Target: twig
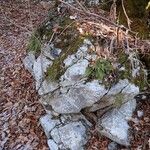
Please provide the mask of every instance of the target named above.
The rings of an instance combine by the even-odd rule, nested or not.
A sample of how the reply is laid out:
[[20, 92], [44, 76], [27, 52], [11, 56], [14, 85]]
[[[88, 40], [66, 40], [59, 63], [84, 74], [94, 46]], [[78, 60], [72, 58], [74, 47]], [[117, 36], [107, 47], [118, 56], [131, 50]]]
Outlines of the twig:
[[113, 4], [111, 5], [110, 12], [111, 21], [116, 23], [116, 17], [117, 19], [116, 14], [116, 0], [113, 0]]
[[54, 37], [55, 33], [54, 31], [49, 41], [51, 43]]
[[83, 7], [81, 3], [77, 0], [75, 0], [80, 7], [86, 12], [87, 10], [86, 11], [85, 7]]
[[131, 31], [131, 27], [130, 26], [132, 21], [130, 20], [125, 9], [123, 0], [121, 0], [122, 2], [122, 6], [125, 16], [127, 20], [128, 27]]
[[[89, 12], [89, 11], [84, 12], [84, 11], [75, 7], [68, 3], [61, 0], [58, 0], [61, 2], [65, 4], [73, 9], [78, 11], [79, 12], [85, 14], [86, 12], [87, 15], [96, 17], [103, 20], [104, 21], [108, 22], [110, 24], [115, 26], [116, 27], [124, 28], [122, 27], [124, 26], [120, 26], [109, 20], [97, 14]], [[124, 27], [125, 28], [127, 29], [128, 28]]]

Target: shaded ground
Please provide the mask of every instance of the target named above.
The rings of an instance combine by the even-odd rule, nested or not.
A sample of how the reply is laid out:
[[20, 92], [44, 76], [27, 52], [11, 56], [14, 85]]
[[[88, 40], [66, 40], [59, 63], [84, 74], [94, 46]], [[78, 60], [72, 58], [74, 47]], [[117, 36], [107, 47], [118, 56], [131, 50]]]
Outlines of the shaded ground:
[[[41, 21], [45, 19], [47, 14], [47, 10], [40, 3], [32, 4], [27, 3], [27, 1], [22, 1], [0, 0], [1, 15], [0, 16], [0, 78], [0, 138], [0, 149], [3, 150], [30, 150], [34, 149], [45, 150], [47, 149], [46, 138], [43, 132], [41, 127], [38, 123], [38, 119], [44, 112], [43, 108], [38, 102], [38, 98], [35, 89], [34, 82], [31, 76], [24, 68], [22, 62], [26, 52], [26, 46], [27, 40], [29, 36], [30, 31], [38, 25]], [[33, 27], [32, 29], [31, 19], [32, 18]]]

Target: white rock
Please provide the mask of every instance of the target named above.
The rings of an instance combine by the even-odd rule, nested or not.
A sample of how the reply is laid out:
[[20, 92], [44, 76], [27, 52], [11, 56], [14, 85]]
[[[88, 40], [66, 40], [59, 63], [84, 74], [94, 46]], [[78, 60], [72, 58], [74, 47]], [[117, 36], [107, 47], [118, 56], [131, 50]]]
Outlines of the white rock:
[[35, 54], [34, 56], [33, 52], [29, 52], [28, 54], [23, 61], [23, 63], [26, 69], [34, 76], [33, 67], [35, 60]]
[[57, 145], [53, 140], [49, 139], [48, 142], [47, 142], [50, 149], [51, 150], [58, 150], [58, 146]]
[[60, 113], [60, 114], [71, 113], [76, 113], [80, 112], [80, 110], [86, 107], [87, 107], [91, 106], [102, 98], [107, 92], [107, 91], [104, 86], [99, 84], [97, 80], [94, 80], [94, 81], [86, 83], [87, 84], [80, 84], [71, 88], [67, 94], [62, 94], [56, 98], [52, 99], [51, 100], [49, 103], [52, 107], [54, 111]]
[[136, 100], [131, 100], [129, 101], [123, 105], [118, 109], [114, 109], [109, 112], [108, 112], [100, 119], [99, 120], [99, 126], [103, 128], [102, 131], [100, 127], [100, 133], [116, 142], [122, 145], [129, 146], [130, 141], [128, 131], [129, 127], [130, 128], [128, 124], [128, 120], [132, 115], [132, 114], [136, 107]]
[[61, 123], [60, 122], [58, 119], [52, 119], [52, 116], [50, 114], [46, 114], [46, 115], [41, 117], [40, 120], [41, 126], [42, 126], [47, 137], [48, 138], [50, 138], [50, 133], [53, 128], [57, 125]]
[[70, 55], [64, 60], [65, 68], [66, 68], [72, 65], [78, 61], [78, 59], [74, 56], [76, 55]]
[[88, 45], [87, 44], [83, 44], [78, 50], [75, 55], [78, 60], [81, 59], [83, 59], [87, 56], [88, 52], [87, 54], [89, 47], [88, 49]]
[[54, 138], [56, 142], [57, 140], [57, 143], [62, 143], [62, 144], [64, 147], [64, 149], [77, 150], [82, 150], [84, 145], [86, 144], [87, 140], [86, 129], [80, 121], [78, 122], [73, 122], [58, 128], [59, 129], [54, 129], [55, 132], [52, 132], [51, 136], [52, 136], [53, 140]]
[[128, 79], [123, 79], [125, 80], [119, 80], [119, 82], [115, 85], [112, 87], [111, 88], [107, 95], [115, 95], [121, 92], [122, 90], [122, 93], [133, 93], [134, 95], [139, 93], [139, 88], [140, 87], [136, 86], [128, 81]]
[[[138, 87], [131, 83], [126, 79], [122, 80], [120, 80], [117, 84], [112, 87], [111, 88], [107, 94], [97, 103], [93, 104], [93, 106], [89, 108], [88, 107], [88, 111], [93, 112], [101, 109], [112, 105], [116, 103], [120, 103], [117, 105], [120, 105], [124, 103], [125, 103], [131, 99], [135, 99], [134, 98], [139, 92], [139, 87]], [[116, 102], [116, 98], [118, 100], [119, 98], [119, 102]]]
[[63, 76], [60, 78], [65, 81], [62, 81], [61, 84], [63, 86], [72, 85], [76, 82], [80, 80], [85, 74], [86, 68], [87, 68], [89, 63], [88, 61], [84, 59], [85, 60], [82, 60], [73, 65], [67, 69]]
[[51, 136], [55, 142], [56, 143], [58, 144], [61, 143], [60, 135], [59, 132], [59, 128], [54, 128], [51, 132]]
[[68, 56], [64, 61], [65, 67], [68, 67], [72, 65], [78, 61], [78, 60], [82, 60], [82, 59], [86, 58], [87, 54], [88, 56], [88, 51], [89, 47], [93, 46], [90, 40], [86, 39], [85, 39], [81, 47], [79, 48], [75, 54], [71, 55]]
[[50, 67], [52, 65], [52, 61], [48, 60], [45, 56], [40, 55], [35, 62], [33, 68], [34, 73], [34, 77], [36, 81], [36, 89], [38, 89], [39, 88], [44, 77], [44, 73], [47, 71], [48, 67]]
[[38, 94], [41, 95], [48, 94], [48, 93], [53, 91], [57, 89], [58, 87], [58, 83], [54, 82], [51, 81], [47, 79], [48, 80], [45, 79], [41, 85], [41, 86], [38, 91]]
[[76, 122], [68, 124], [61, 128], [59, 128], [59, 131], [61, 139], [63, 143], [66, 147], [71, 149], [72, 150], [78, 150], [82, 148], [85, 143], [86, 145], [86, 130], [84, 126], [83, 126], [81, 122]]

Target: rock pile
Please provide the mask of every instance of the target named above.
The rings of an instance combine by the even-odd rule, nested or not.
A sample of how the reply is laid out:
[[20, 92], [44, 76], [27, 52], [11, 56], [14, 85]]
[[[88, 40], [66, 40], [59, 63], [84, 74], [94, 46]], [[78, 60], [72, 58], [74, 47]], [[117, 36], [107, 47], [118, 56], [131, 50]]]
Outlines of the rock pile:
[[36, 84], [36, 88], [40, 96], [41, 96], [40, 101], [45, 108], [47, 114], [41, 117], [40, 122], [43, 128], [48, 139], [48, 145], [51, 150], [64, 149], [69, 149], [74, 150], [83, 149], [87, 142], [90, 137], [89, 129], [93, 125], [88, 118], [88, 113], [89, 115], [93, 114], [97, 125], [97, 131], [103, 135], [122, 145], [129, 146], [130, 142], [130, 136], [128, 130], [129, 129], [128, 120], [131, 116], [136, 107], [136, 102], [134, 98], [139, 92], [139, 87], [132, 83], [127, 79], [118, 79], [118, 82], [113, 85], [109, 88], [106, 87], [101, 80], [95, 79], [89, 79], [86, 75], [86, 71], [89, 65], [91, 60], [94, 61], [98, 58], [95, 53], [89, 53], [89, 49], [90, 49], [94, 46], [89, 39], [85, 39], [82, 45], [72, 55], [68, 55], [66, 59], [63, 61], [63, 65], [64, 73], [60, 75], [59, 79], [54, 81], [47, 73], [49, 68], [52, 67], [57, 58], [61, 57], [64, 51], [53, 46], [55, 45], [47, 44], [42, 48], [40, 55], [36, 58], [33, 52], [28, 53], [26, 57], [23, 62], [26, 68], [33, 76], [35, 80]]

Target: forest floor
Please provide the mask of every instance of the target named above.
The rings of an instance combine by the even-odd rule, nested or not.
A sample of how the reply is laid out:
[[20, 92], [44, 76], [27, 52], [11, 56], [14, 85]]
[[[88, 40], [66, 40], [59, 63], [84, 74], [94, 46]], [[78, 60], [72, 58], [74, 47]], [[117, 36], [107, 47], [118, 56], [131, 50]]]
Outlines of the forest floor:
[[[30, 35], [30, 31], [34, 29], [46, 18], [47, 14], [47, 10], [42, 3], [30, 4], [26, 1], [2, 0], [0, 0], [1, 15], [0, 16], [0, 79], [0, 140], [0, 150], [44, 150], [48, 149], [46, 142], [46, 136], [45, 136], [41, 126], [38, 123], [39, 117], [44, 113], [44, 109], [38, 101], [38, 97], [35, 90], [34, 81], [29, 72], [25, 71], [22, 61], [26, 54], [26, 49], [27, 41]], [[32, 24], [30, 23], [32, 18]]]
[[[27, 42], [31, 33], [42, 21], [46, 19], [48, 10], [49, 4], [38, 2], [32, 4], [24, 0], [20, 1], [14, 0], [0, 0], [1, 5], [0, 22], [0, 88], [0, 150], [47, 150], [48, 148], [46, 138], [42, 129], [38, 122], [41, 115], [44, 114], [44, 110], [42, 106], [38, 101], [38, 97], [35, 90], [34, 81], [30, 74], [24, 68], [22, 61], [26, 54], [26, 50]], [[131, 124], [134, 137], [132, 141], [132, 149], [147, 150], [150, 145], [150, 102], [148, 99], [147, 101], [139, 102], [137, 110], [144, 110], [144, 115], [139, 121], [138, 125], [132, 121]], [[89, 142], [88, 150], [106, 150], [107, 146], [110, 141], [106, 138], [99, 138], [94, 132], [93, 136]], [[124, 150], [127, 148], [119, 148]], [[137, 115], [135, 111], [135, 118]]]

